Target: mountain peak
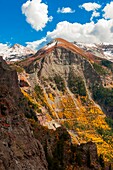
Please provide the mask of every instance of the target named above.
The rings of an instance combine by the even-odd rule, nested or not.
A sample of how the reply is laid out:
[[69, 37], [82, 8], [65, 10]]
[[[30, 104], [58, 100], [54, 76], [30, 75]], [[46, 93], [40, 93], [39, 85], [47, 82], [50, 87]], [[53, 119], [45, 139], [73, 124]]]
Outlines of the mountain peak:
[[17, 43], [13, 45], [12, 48], [17, 48], [24, 47], [25, 49], [25, 47]]
[[67, 41], [68, 40], [64, 40], [63, 38], [56, 38], [54, 39], [49, 43], [37, 52], [37, 54], [42, 54], [47, 53], [51, 51], [55, 48], [57, 47], [62, 48], [64, 48], [73, 52], [81, 55], [82, 56], [86, 56], [85, 52], [80, 48], [72, 43]]
[[11, 47], [6, 48], [5, 50], [0, 52], [0, 54], [5, 60], [10, 61], [16, 61], [24, 59], [29, 57], [34, 54], [35, 54], [35, 52], [29, 48], [27, 47], [23, 47], [25, 46], [15, 43], [17, 44], [15, 44]]

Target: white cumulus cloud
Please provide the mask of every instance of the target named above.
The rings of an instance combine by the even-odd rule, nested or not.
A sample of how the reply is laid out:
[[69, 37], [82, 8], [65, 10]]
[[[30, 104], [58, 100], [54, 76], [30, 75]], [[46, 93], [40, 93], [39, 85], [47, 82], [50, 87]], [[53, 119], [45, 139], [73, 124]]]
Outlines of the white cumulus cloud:
[[103, 15], [105, 19], [113, 19], [113, 2], [112, 2], [108, 4], [104, 7], [103, 12], [104, 10], [104, 15]]
[[98, 23], [90, 22], [85, 24], [75, 23], [71, 23], [66, 21], [60, 22], [59, 22], [54, 30], [50, 32], [51, 31], [47, 32], [47, 33], [46, 37], [41, 40], [34, 42], [30, 42], [26, 44], [30, 47], [35, 46], [32, 48], [38, 49], [42, 47], [44, 45], [49, 41], [53, 39], [58, 38], [58, 37], [63, 38], [71, 42], [78, 41], [76, 42], [93, 43], [105, 43], [103, 42], [109, 43], [113, 43], [113, 19], [109, 20], [101, 19], [96, 22]]
[[6, 44], [0, 43], [0, 54], [1, 56], [4, 52], [5, 51], [9, 49], [9, 46]]
[[87, 3], [83, 3], [85, 4], [80, 5], [80, 8], [83, 8], [87, 11], [93, 11], [98, 9], [101, 8], [101, 5], [94, 2], [95, 3], [89, 2]]
[[92, 15], [90, 19], [90, 21], [92, 21], [94, 17], [99, 17], [100, 15], [100, 13], [96, 11], [100, 8], [101, 8], [101, 5], [94, 2], [95, 3], [89, 2], [87, 3], [85, 3], [79, 6], [80, 8], [84, 8], [85, 10], [89, 12], [89, 11], [93, 11]]
[[33, 49], [35, 51], [39, 49], [41, 44], [44, 44], [45, 46], [44, 42], [46, 42], [46, 38], [42, 38], [41, 40], [37, 40], [32, 42], [26, 42], [28, 48]]
[[50, 20], [51, 22], [52, 20], [53, 19], [51, 15], [49, 18], [48, 13], [48, 6], [44, 3], [42, 3], [42, 0], [28, 0], [27, 2], [22, 5], [22, 15], [23, 13], [26, 17], [26, 20], [32, 27], [34, 29], [37, 31], [42, 30]]
[[63, 7], [60, 9], [59, 7], [57, 11], [59, 13], [74, 13], [76, 11], [74, 10], [73, 10], [69, 7]]
[[109, 20], [101, 19], [96, 23], [92, 22], [84, 24], [83, 25], [79, 23], [70, 23], [66, 21], [58, 23], [56, 29], [55, 28], [52, 32], [48, 32], [47, 35], [47, 37], [50, 37], [54, 39], [54, 38], [59, 37], [63, 38], [69, 41], [87, 42], [88, 43], [99, 43], [104, 42], [113, 43], [113, 31], [112, 33], [113, 27], [113, 20]]
[[83, 25], [79, 23], [70, 23], [66, 21], [58, 23], [56, 29], [55, 28], [52, 32], [48, 32], [47, 35], [47, 36], [52, 38], [53, 39], [59, 37], [63, 38], [69, 41], [73, 41], [71, 42], [76, 41], [82, 42], [86, 41], [84, 42], [93, 41], [91, 40], [96, 41], [94, 36], [90, 35], [94, 28], [94, 24], [93, 22], [84, 24]]
[[100, 15], [100, 13], [96, 11], [93, 11], [92, 15], [90, 19], [92, 21], [94, 17], [99, 17]]

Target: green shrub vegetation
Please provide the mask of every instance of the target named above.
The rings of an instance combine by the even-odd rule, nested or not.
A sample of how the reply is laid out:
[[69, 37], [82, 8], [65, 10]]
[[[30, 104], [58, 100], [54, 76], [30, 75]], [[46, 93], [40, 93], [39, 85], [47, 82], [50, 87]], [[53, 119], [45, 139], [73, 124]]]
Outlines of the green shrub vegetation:
[[101, 128], [98, 128], [97, 130], [98, 134], [100, 134], [102, 136], [103, 140], [110, 144], [112, 144], [113, 134], [113, 129], [109, 130], [105, 130]]
[[72, 93], [77, 94], [81, 96], [86, 96], [86, 91], [84, 82], [81, 77], [75, 77], [70, 74], [69, 77], [68, 83], [69, 89], [70, 89]]
[[65, 86], [64, 81], [62, 77], [58, 75], [57, 74], [54, 78], [55, 83], [59, 91], [60, 91], [64, 92], [65, 90]]
[[107, 73], [107, 71], [100, 65], [96, 63], [94, 63], [93, 66], [97, 73], [101, 75], [106, 75]]
[[112, 69], [113, 67], [113, 65], [111, 61], [106, 60], [102, 60], [101, 63], [102, 65], [110, 69]]
[[39, 85], [36, 85], [34, 89], [37, 95], [37, 98], [42, 99], [43, 95], [43, 91]]
[[105, 120], [109, 126], [112, 130], [113, 132], [113, 119], [112, 119], [108, 117], [106, 117]]
[[94, 100], [95, 100], [105, 105], [106, 106], [113, 107], [113, 88], [111, 89], [105, 88], [102, 86], [97, 86], [93, 87], [93, 94]]
[[64, 124], [64, 126], [68, 129], [70, 129], [69, 123], [65, 121]]
[[10, 65], [10, 66], [15, 69], [18, 73], [22, 73], [24, 70], [23, 68], [15, 64], [14, 64]]

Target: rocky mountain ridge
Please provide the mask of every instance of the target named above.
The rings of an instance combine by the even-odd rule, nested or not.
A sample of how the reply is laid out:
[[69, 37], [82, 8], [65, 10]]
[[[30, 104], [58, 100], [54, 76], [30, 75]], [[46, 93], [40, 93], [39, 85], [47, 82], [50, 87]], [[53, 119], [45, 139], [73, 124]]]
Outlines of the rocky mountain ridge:
[[113, 44], [109, 44], [105, 43], [101, 44], [90, 44], [80, 43], [74, 42], [74, 44], [86, 51], [88, 53], [90, 53], [98, 57], [109, 60], [109, 61], [113, 62]]
[[[79, 43], [75, 41], [71, 43], [79, 47], [85, 51], [86, 53], [90, 53], [98, 57], [109, 60], [109, 61], [113, 62], [113, 45], [111, 44], [106, 43], [98, 44], [93, 44]], [[35, 51], [27, 47], [25, 47], [19, 44], [15, 44], [15, 45], [11, 47], [7, 47], [3, 49], [1, 47], [0, 54], [6, 61], [17, 61], [25, 59], [28, 57], [29, 57], [35, 54]], [[45, 48], [46, 50], [51, 48], [52, 47], [56, 44], [58, 45], [59, 44], [59, 40], [57, 38], [55, 39], [50, 42], [43, 48], [38, 51], [40, 51]]]

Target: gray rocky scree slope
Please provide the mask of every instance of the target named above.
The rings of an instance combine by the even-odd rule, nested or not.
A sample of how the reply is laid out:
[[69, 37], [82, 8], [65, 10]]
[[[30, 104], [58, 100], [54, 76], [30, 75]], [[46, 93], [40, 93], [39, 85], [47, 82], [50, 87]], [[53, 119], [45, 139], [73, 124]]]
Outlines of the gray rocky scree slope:
[[29, 124], [27, 120], [24, 115], [25, 111], [27, 115], [27, 103], [24, 103], [24, 99], [22, 94], [18, 86], [18, 80], [16, 71], [12, 70], [0, 56], [0, 109], [0, 161], [0, 170], [34, 170], [38, 169], [43, 170], [47, 170], [47, 164], [44, 153], [43, 148], [39, 141], [35, 139], [32, 133], [31, 133]]

